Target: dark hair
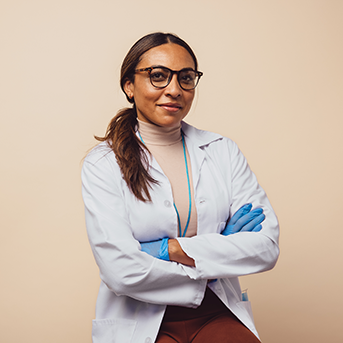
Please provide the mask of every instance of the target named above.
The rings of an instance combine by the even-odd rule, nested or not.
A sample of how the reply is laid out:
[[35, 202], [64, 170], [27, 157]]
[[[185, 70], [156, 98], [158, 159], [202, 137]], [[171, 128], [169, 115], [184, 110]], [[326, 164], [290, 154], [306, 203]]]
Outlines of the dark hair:
[[142, 57], [148, 50], [161, 45], [169, 43], [174, 43], [186, 49], [191, 56], [194, 62], [196, 71], [198, 65], [196, 57], [194, 53], [188, 44], [176, 35], [168, 33], [156, 32], [145, 36], [139, 39], [131, 48], [124, 59], [121, 68], [120, 85], [128, 101], [133, 104], [133, 108], [127, 108], [121, 109], [109, 124], [106, 133], [104, 137], [94, 137], [100, 141], [107, 141], [115, 154], [117, 162], [121, 170], [123, 177], [132, 193], [141, 201], [151, 201], [151, 197], [149, 191], [150, 185], [158, 182], [150, 176], [148, 169], [148, 158], [145, 152], [149, 152], [145, 146], [136, 135], [135, 131], [137, 124], [137, 115], [133, 97], [132, 99], [125, 93], [124, 86], [128, 80], [134, 83], [135, 70]]

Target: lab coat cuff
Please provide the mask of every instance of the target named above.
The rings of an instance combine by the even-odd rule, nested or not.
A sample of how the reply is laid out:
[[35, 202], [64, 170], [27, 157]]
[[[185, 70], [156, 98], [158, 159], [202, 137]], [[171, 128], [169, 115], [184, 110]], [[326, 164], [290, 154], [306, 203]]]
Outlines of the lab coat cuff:
[[195, 267], [185, 266], [187, 265], [182, 265], [183, 269], [190, 278], [196, 280], [202, 279], [202, 274], [200, 264], [201, 266], [201, 261], [199, 261], [199, 258], [195, 258], [195, 256], [189, 251], [191, 250], [188, 246], [187, 242], [188, 238], [183, 238], [179, 237], [175, 239], [177, 239], [182, 249], [186, 254], [188, 256], [194, 260], [195, 262]]

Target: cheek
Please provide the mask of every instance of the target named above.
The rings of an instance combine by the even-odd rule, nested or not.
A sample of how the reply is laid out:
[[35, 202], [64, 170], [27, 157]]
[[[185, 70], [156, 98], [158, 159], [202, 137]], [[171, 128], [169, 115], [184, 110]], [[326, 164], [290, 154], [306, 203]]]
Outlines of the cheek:
[[161, 96], [161, 91], [158, 91], [154, 89], [150, 86], [143, 88], [142, 91], [140, 93], [140, 100], [146, 103], [152, 103], [158, 100]]
[[138, 93], [136, 93], [135, 101], [138, 108], [143, 108], [149, 106], [149, 102], [150, 104], [152, 102], [151, 97], [151, 95], [146, 91], [141, 91]]
[[192, 94], [187, 94], [186, 101], [189, 107], [191, 106], [194, 99], [194, 93]]
[[152, 90], [151, 87], [150, 80], [148, 79], [136, 78], [136, 81], [134, 85], [134, 96], [136, 101], [142, 103], [144, 103], [151, 100], [154, 96], [153, 88]]

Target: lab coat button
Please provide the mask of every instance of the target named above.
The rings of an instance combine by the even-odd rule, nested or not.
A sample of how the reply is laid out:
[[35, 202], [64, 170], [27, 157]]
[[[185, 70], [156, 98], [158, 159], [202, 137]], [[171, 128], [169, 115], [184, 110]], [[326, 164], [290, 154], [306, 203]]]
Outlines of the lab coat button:
[[148, 336], [145, 340], [145, 343], [151, 343], [152, 341], [153, 340], [149, 337]]
[[164, 204], [166, 207], [171, 207], [171, 202], [167, 200], [166, 201], [165, 199]]

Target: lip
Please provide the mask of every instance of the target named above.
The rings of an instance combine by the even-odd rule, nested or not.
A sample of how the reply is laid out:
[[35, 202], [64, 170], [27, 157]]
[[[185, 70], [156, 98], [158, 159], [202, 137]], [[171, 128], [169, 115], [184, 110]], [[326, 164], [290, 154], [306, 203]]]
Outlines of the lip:
[[183, 107], [178, 103], [174, 103], [170, 102], [168, 103], [158, 104], [158, 106], [163, 108], [168, 111], [175, 112], [181, 109]]

